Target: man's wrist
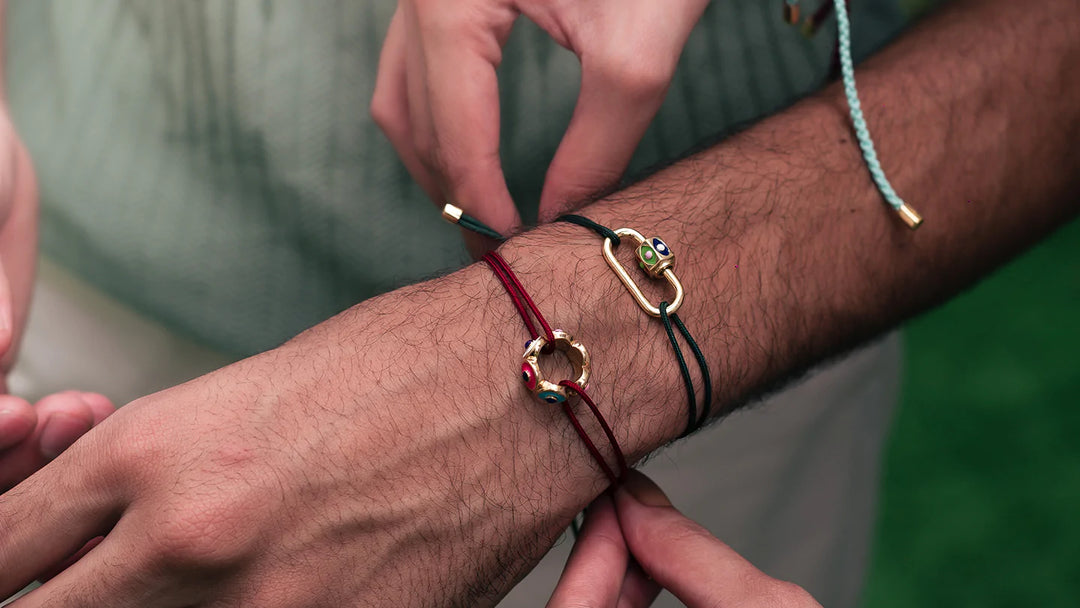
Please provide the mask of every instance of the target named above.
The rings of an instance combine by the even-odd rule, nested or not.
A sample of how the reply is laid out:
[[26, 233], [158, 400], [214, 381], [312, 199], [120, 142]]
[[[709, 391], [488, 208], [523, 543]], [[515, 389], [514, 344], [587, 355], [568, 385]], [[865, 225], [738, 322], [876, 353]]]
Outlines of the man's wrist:
[[[606, 416], [629, 459], [633, 462], [677, 437], [685, 429], [688, 407], [678, 366], [660, 320], [649, 316], [635, 301], [602, 257], [603, 239], [588, 229], [565, 223], [556, 223], [535, 229], [510, 241], [499, 250], [513, 267], [553, 327], [564, 329], [585, 345], [591, 355], [592, 369], [589, 392]], [[667, 293], [665, 281], [653, 282], [633, 267], [633, 246], [626, 245], [615, 250], [652, 301], [671, 300], [673, 293]], [[626, 227], [638, 228], [652, 235], [652, 227], [627, 222]], [[698, 402], [702, 399], [700, 376], [694, 370]], [[616, 222], [610, 228], [624, 227]]]

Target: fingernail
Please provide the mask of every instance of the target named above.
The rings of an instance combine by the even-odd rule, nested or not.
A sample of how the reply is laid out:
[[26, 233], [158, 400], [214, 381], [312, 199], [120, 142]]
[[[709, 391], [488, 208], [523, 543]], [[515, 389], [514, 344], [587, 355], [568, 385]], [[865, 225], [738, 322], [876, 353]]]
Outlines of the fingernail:
[[43, 426], [39, 439], [39, 446], [41, 454], [46, 458], [51, 460], [57, 457], [80, 437], [91, 429], [90, 424], [84, 419], [58, 414], [53, 414], [48, 418]]
[[669, 507], [673, 505], [665, 494], [653, 481], [643, 474], [635, 470], [631, 470], [625, 477], [623, 485], [619, 487], [619, 492], [624, 492], [638, 502], [647, 506], [656, 507]]

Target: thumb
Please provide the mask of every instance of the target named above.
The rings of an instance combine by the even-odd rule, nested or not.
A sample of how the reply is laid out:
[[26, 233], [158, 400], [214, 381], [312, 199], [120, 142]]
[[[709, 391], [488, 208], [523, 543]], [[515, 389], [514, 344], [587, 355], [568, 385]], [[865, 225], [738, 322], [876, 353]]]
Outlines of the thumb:
[[766, 598], [778, 607], [817, 606], [806, 592], [794, 585], [770, 578], [701, 526], [687, 518], [674, 508], [659, 487], [643, 474], [632, 471], [616, 493], [616, 507], [621, 529], [628, 546], [641, 567], [658, 583], [691, 608], [702, 606], [718, 607], [752, 605]]

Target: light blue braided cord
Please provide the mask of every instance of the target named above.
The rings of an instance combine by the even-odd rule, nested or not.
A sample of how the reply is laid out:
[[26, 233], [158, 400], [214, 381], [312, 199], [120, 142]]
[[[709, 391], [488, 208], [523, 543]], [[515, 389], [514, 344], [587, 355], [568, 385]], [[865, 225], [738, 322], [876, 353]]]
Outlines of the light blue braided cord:
[[838, 30], [839, 46], [843, 85], [855, 133], [866, 164], [874, 182], [887, 203], [898, 210], [906, 204], [894, 190], [886, 176], [878, 158], [873, 141], [863, 114], [856, 86], [851, 47], [851, 28], [845, 0], [834, 0]]

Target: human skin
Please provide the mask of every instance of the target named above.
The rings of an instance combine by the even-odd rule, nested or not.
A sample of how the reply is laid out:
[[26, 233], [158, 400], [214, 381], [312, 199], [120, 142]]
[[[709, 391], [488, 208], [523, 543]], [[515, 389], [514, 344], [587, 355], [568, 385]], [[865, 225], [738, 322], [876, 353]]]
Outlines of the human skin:
[[821, 608], [819, 604], [798, 585], [769, 577], [699, 525], [682, 515], [656, 485], [641, 473], [632, 470], [620, 487], [599, 497], [591, 503], [565, 569], [546, 608], [584, 608], [588, 607], [647, 608], [662, 589], [668, 589], [688, 608], [738, 607], [743, 608]]
[[[2, 61], [0, 61], [0, 492], [12, 487], [58, 454], [113, 411], [112, 403], [102, 395], [67, 391], [51, 395], [32, 405], [24, 399], [7, 394], [7, 377], [14, 364], [29, 308], [35, 268], [37, 229], [37, 185], [31, 161], [10, 120], [3, 85]], [[4, 30], [4, 1], [0, 0], [0, 31]]]
[[[496, 69], [502, 60], [502, 50], [518, 17], [525, 16], [549, 34], [556, 43], [574, 53], [581, 63], [581, 87], [573, 115], [546, 173], [540, 200], [540, 218], [549, 221], [566, 202], [579, 201], [614, 184], [622, 176], [645, 130], [660, 107], [687, 39], [709, 0], [683, 0], [675, 3], [641, 0], [400, 0], [384, 41], [371, 108], [372, 116], [391, 142], [410, 173], [440, 208], [448, 200], [505, 235], [517, 230], [521, 221], [506, 185], [499, 154], [500, 111]], [[493, 244], [468, 231], [465, 240], [475, 254]]]
[[[0, 498], [0, 595], [10, 593], [99, 534], [107, 537], [96, 548], [15, 606], [471, 606], [492, 604], [537, 560], [575, 513], [608, 484], [560, 413], [529, 398], [517, 375], [525, 331], [502, 287], [485, 266], [474, 266], [361, 303], [281, 347], [124, 407], [45, 468]], [[1080, 58], [1080, 16], [1075, 0], [1048, 0], [1037, 5], [988, 0], [954, 3], [869, 61], [858, 72], [865, 109], [895, 186], [927, 219], [913, 234], [880, 202], [850, 135], [842, 93], [835, 86], [582, 211], [605, 225], [632, 227], [664, 238], [678, 257], [677, 272], [689, 291], [681, 315], [695, 333], [711, 365], [718, 413], [725, 413], [810, 366], [864, 342], [966, 287], [1076, 214], [1080, 199], [1080, 81], [1071, 77]], [[593, 393], [632, 461], [676, 438], [685, 422], [680, 380], [660, 325], [639, 310], [601, 258], [599, 238], [579, 227], [555, 223], [516, 237], [500, 249], [551, 323], [571, 332], [590, 349], [594, 363]]]

